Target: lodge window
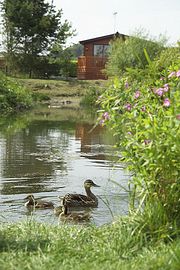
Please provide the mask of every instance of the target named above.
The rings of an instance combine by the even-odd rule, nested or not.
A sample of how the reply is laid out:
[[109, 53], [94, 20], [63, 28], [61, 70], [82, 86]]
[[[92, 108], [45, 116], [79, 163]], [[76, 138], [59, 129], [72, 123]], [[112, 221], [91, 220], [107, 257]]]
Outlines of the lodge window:
[[108, 55], [108, 51], [110, 46], [108, 45], [94, 45], [94, 56], [99, 56], [103, 57]]

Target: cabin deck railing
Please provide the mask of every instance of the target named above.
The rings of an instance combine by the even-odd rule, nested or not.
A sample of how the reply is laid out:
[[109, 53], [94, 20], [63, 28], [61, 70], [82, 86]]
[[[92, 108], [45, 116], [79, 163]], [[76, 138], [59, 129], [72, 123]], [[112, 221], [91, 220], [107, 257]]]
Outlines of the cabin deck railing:
[[4, 57], [0, 56], [0, 70], [3, 70], [4, 71], [6, 67], [6, 61]]
[[78, 66], [77, 75], [78, 79], [107, 79], [107, 77], [104, 72], [106, 61], [107, 63], [107, 57], [89, 56], [80, 56], [78, 59]]

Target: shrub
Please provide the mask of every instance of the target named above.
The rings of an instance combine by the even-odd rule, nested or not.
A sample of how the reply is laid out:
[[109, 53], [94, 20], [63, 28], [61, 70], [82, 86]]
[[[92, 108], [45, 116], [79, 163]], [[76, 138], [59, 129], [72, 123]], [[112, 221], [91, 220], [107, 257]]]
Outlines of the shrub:
[[1, 72], [0, 75], [0, 111], [2, 112], [6, 112], [21, 111], [21, 110], [29, 108], [32, 104], [32, 97], [30, 93], [24, 88], [18, 84], [18, 83], [13, 80], [8, 78], [4, 75]]
[[151, 60], [155, 59], [164, 49], [165, 42], [165, 38], [162, 38], [158, 41], [153, 38], [151, 38], [146, 34], [142, 32], [137, 32], [139, 33], [136, 33], [132, 36], [126, 39], [125, 41], [119, 38], [112, 42], [111, 46], [111, 50], [109, 58], [109, 60], [106, 67], [106, 71], [109, 76], [120, 75], [122, 75], [127, 69], [128, 68], [139, 68], [144, 69], [148, 64], [148, 63], [144, 50], [146, 50]]
[[101, 92], [101, 88], [97, 86], [89, 86], [86, 91], [86, 92], [81, 101], [81, 105], [86, 106], [94, 106], [96, 103], [96, 101]]
[[142, 71], [138, 77], [134, 76], [134, 71], [129, 70], [121, 79], [115, 78], [102, 96], [100, 102], [102, 109], [100, 112], [100, 122], [102, 125], [107, 124], [114, 130], [114, 134], [119, 137], [119, 143], [122, 159], [129, 164], [128, 168], [133, 174], [132, 181], [133, 187], [133, 191], [136, 195], [137, 211], [143, 215], [146, 225], [151, 232], [159, 234], [163, 237], [167, 236], [163, 229], [161, 232], [161, 226], [170, 232], [175, 224], [180, 223], [180, 199], [179, 201], [180, 187], [179, 183], [180, 175], [180, 129], [179, 131], [180, 115], [180, 60], [178, 57], [175, 63], [163, 70], [159, 71], [157, 62], [150, 62], [146, 70]]
[[180, 46], [178, 47], [171, 47], [167, 48], [161, 52], [160, 56], [157, 59], [156, 63], [159, 68], [159, 70], [162, 70], [169, 66], [174, 62], [176, 62], [176, 61], [180, 56]]

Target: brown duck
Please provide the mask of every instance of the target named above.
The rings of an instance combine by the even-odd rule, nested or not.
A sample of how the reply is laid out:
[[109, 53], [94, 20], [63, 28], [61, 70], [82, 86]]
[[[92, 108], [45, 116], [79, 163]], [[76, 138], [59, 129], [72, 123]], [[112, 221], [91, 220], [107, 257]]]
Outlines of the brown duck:
[[39, 200], [38, 198], [38, 200], [33, 197], [35, 196], [31, 194], [29, 195], [25, 198], [28, 201], [25, 204], [26, 207], [43, 208], [41, 209], [45, 208], [43, 209], [48, 208], [54, 208], [54, 204], [51, 202], [43, 200]]
[[64, 198], [63, 201], [62, 211], [59, 216], [61, 220], [68, 221], [80, 221], [78, 222], [82, 221], [86, 221], [90, 220], [90, 215], [89, 213], [81, 212], [70, 212], [69, 213], [68, 208], [66, 204]]
[[68, 208], [71, 207], [97, 207], [98, 205], [98, 198], [92, 193], [91, 188], [92, 187], [100, 187], [91, 180], [89, 179], [84, 182], [84, 186], [86, 193], [86, 195], [79, 194], [73, 193], [75, 194], [66, 194], [63, 198], [64, 203]]
[[60, 205], [60, 206], [55, 207], [54, 209], [54, 213], [57, 217], [58, 216], [63, 212], [63, 206]]

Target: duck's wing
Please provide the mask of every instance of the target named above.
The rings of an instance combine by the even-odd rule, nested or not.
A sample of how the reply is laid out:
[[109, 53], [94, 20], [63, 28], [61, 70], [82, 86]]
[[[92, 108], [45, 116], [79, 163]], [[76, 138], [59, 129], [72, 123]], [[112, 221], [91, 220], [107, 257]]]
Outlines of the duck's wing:
[[90, 218], [90, 214], [88, 213], [80, 213], [78, 216], [79, 220], [89, 220]]
[[78, 221], [76, 222], [85, 220], [87, 221], [90, 220], [90, 215], [89, 213], [85, 213], [73, 212], [74, 213], [69, 213], [69, 214], [61, 218], [67, 219], [65, 220]]
[[39, 200], [35, 202], [35, 207], [38, 208], [54, 208], [54, 204], [52, 202], [42, 201], [44, 200]]
[[63, 199], [67, 204], [69, 203], [73, 204], [73, 201], [77, 203], [77, 202], [80, 203], [84, 204], [84, 205], [90, 201], [91, 201], [91, 198], [90, 198], [86, 196], [81, 194], [76, 194], [76, 193], [74, 194], [66, 194]]

